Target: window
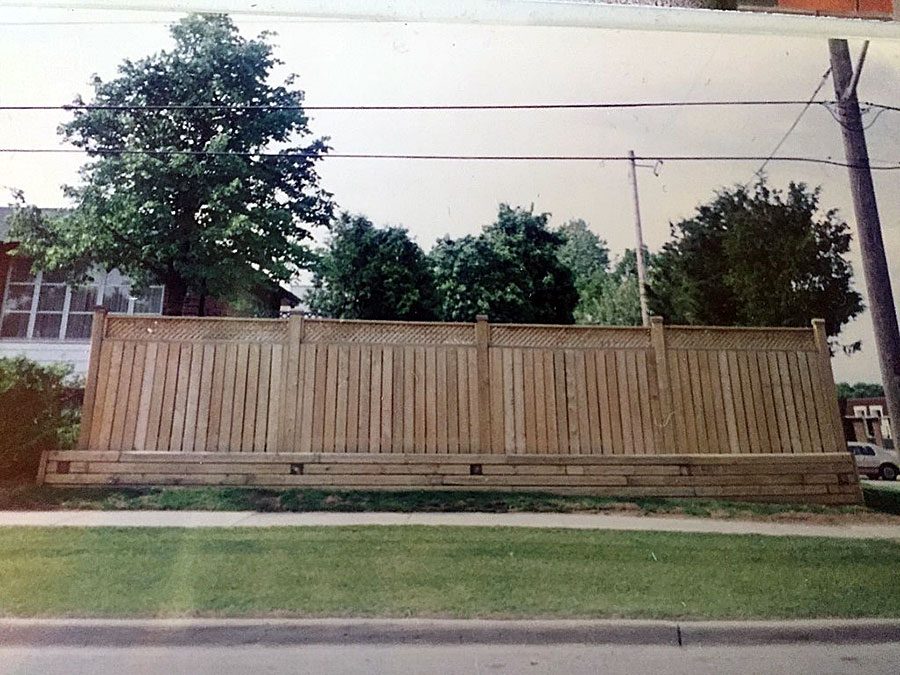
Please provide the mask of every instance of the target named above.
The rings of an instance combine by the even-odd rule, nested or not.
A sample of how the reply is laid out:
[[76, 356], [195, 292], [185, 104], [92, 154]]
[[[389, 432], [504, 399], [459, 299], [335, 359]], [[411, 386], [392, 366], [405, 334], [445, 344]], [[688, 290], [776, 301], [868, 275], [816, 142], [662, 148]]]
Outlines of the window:
[[854, 416], [858, 418], [863, 418], [867, 416], [867, 410], [865, 406], [854, 406], [853, 410], [854, 412]]
[[36, 275], [31, 274], [29, 261], [13, 257], [10, 261], [0, 320], [0, 338], [85, 340], [90, 338], [91, 324], [95, 306], [102, 305], [112, 314], [160, 314], [162, 310], [163, 286], [151, 286], [142, 294], [133, 296], [128, 280], [116, 271], [95, 274], [92, 282], [77, 286], [67, 285], [63, 273], [39, 271]]
[[883, 417], [883, 407], [879, 405], [873, 405], [869, 407], [869, 414], [870, 416], [879, 418]]

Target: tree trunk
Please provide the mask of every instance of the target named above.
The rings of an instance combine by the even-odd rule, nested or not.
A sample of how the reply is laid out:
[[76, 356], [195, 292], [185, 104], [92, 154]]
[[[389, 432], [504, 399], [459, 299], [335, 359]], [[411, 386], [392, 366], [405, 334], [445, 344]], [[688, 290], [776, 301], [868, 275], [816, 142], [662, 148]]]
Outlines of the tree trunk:
[[183, 313], [185, 300], [187, 293], [187, 286], [182, 279], [178, 278], [170, 279], [165, 281], [163, 314], [170, 316], [181, 316]]

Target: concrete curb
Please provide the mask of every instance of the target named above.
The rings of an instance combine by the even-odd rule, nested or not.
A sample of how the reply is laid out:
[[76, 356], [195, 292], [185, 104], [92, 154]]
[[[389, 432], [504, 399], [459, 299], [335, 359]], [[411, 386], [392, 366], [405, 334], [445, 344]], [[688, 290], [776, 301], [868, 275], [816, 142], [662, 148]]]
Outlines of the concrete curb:
[[97, 619], [0, 619], [0, 646], [224, 646], [247, 645], [360, 644], [418, 645], [425, 644], [527, 644], [531, 645], [594, 644], [681, 646], [822, 643], [879, 643], [900, 641], [900, 620], [833, 620], [768, 622], [688, 622], [621, 620], [458, 620], [417, 619], [172, 619], [135, 620]]

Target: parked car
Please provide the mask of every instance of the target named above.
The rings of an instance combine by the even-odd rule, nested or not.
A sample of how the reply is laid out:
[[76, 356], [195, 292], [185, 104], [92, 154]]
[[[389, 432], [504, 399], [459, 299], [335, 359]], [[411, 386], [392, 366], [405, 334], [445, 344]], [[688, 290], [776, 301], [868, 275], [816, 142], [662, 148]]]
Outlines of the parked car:
[[848, 449], [853, 455], [859, 473], [870, 478], [881, 478], [885, 480], [896, 480], [900, 471], [900, 453], [895, 449], [887, 449], [870, 443], [854, 442], [848, 442]]

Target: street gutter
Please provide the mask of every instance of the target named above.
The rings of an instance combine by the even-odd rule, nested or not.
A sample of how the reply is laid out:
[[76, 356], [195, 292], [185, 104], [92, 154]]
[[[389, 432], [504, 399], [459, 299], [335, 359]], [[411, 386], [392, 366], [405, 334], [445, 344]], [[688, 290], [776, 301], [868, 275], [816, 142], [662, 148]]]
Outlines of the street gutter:
[[645, 620], [465, 620], [443, 619], [37, 619], [0, 618], [0, 645], [110, 647], [157, 646], [176, 647], [258, 645], [367, 644], [404, 645], [498, 644], [546, 645], [563, 644], [595, 644], [685, 646], [827, 643], [834, 644], [899, 642], [900, 638], [900, 619], [811, 620], [793, 621], [667, 621]]

